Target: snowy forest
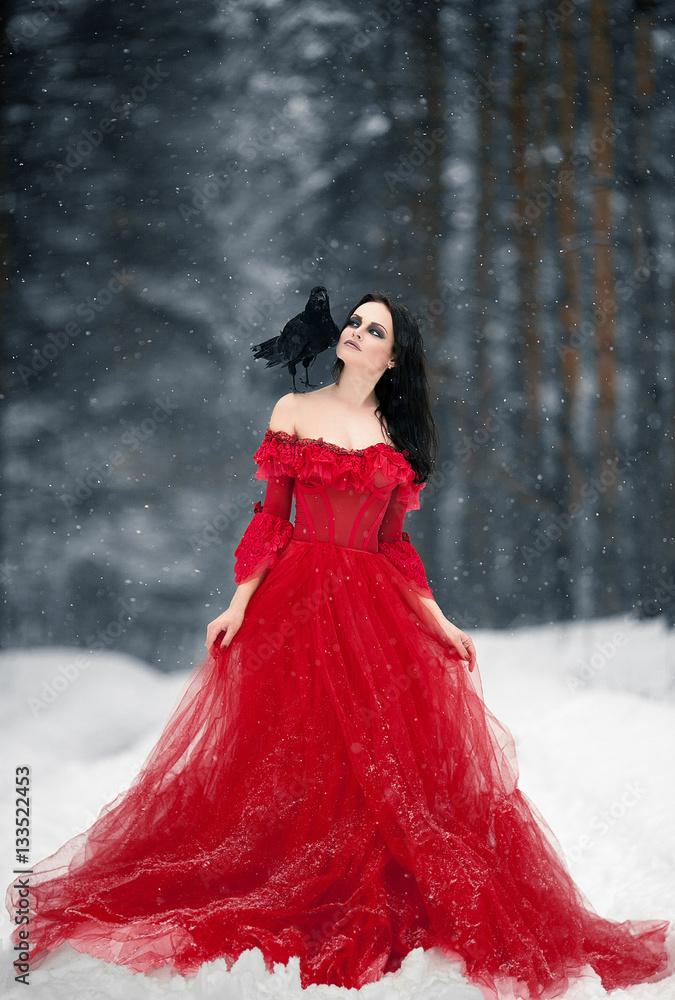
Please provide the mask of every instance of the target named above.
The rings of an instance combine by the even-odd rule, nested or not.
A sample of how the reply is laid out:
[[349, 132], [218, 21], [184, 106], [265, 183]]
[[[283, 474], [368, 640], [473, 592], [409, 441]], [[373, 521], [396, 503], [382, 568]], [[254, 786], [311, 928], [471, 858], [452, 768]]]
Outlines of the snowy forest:
[[[75, 646], [133, 655], [165, 671], [187, 668], [203, 650], [206, 624], [227, 606], [234, 591], [233, 553], [264, 490], [252, 462], [276, 400], [291, 389], [289, 372], [254, 361], [250, 346], [278, 333], [316, 284], [326, 285], [339, 327], [363, 293], [383, 289], [408, 306], [421, 322], [440, 446], [435, 473], [406, 524], [442, 610], [459, 627], [503, 630], [625, 613], [675, 622], [674, 394], [675, 2], [613, 0], [454, 0], [450, 2], [251, 0], [133, 3], [126, 0], [8, 0], [2, 19], [2, 287], [3, 367], [1, 580], [6, 647]], [[334, 351], [327, 351], [310, 370], [312, 386], [329, 384]]]

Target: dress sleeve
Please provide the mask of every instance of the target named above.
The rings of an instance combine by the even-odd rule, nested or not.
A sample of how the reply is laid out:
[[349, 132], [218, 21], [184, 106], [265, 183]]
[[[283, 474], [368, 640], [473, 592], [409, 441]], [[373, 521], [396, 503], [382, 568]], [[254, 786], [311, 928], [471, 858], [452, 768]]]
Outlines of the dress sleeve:
[[234, 571], [235, 580], [238, 585], [259, 576], [275, 566], [291, 539], [293, 527], [289, 519], [293, 494], [294, 476], [282, 474], [268, 477], [264, 504], [257, 500], [254, 505], [254, 515], [234, 553], [236, 559]]
[[[424, 567], [421, 558], [411, 543], [409, 533], [403, 530], [403, 526], [406, 514], [410, 508], [410, 497], [402, 496], [404, 490], [399, 487], [393, 491], [378, 533], [379, 551], [387, 557], [406, 577], [413, 588], [422, 597], [433, 597], [433, 592], [428, 584]], [[415, 507], [420, 507], [418, 501]]]

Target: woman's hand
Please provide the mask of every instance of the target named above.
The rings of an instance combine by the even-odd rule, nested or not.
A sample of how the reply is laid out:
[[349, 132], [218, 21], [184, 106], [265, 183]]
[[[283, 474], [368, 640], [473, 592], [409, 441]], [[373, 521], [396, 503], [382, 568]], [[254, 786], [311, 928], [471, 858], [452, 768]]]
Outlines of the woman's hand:
[[476, 652], [473, 642], [469, 636], [447, 619], [433, 597], [420, 597], [422, 602], [428, 609], [448, 639], [456, 649], [463, 661], [467, 662], [469, 671], [473, 670], [477, 662]]
[[241, 626], [244, 618], [244, 609], [240, 606], [231, 604], [229, 608], [210, 623], [207, 627], [207, 632], [206, 645], [209, 649], [216, 641], [220, 633], [224, 633], [220, 644], [220, 648], [225, 648], [229, 645]]
[[229, 645], [241, 626], [248, 603], [266, 574], [267, 570], [257, 576], [238, 586], [227, 610], [211, 622], [207, 628], [207, 637], [205, 645], [209, 648], [213, 645], [220, 633], [224, 634], [219, 648], [225, 648]]
[[477, 661], [477, 657], [473, 641], [468, 635], [444, 617], [437, 619], [447, 637], [457, 650], [463, 661], [467, 661], [469, 671], [473, 670]]

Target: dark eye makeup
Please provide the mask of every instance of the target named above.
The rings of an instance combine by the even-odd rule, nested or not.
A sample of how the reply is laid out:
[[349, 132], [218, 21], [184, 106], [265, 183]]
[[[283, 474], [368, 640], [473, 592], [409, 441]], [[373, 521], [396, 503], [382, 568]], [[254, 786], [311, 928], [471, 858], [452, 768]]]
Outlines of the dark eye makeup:
[[[375, 333], [381, 340], [384, 335], [381, 329], [377, 326], [371, 325], [368, 329], [369, 331]], [[350, 318], [348, 325], [352, 325], [356, 324], [358, 326], [360, 323], [360, 317], [354, 316]]]

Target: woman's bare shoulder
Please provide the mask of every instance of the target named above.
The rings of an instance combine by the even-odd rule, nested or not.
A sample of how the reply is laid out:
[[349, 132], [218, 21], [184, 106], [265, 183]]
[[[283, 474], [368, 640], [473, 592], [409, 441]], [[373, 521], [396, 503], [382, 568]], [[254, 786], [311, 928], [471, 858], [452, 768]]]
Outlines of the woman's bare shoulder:
[[297, 410], [297, 404], [296, 402], [297, 394], [290, 392], [281, 397], [275, 405], [270, 418], [269, 429], [273, 431], [283, 431], [289, 434], [293, 434], [297, 431], [295, 425]]
[[312, 418], [313, 414], [320, 413], [323, 408], [322, 397], [328, 395], [327, 390], [331, 387], [324, 387], [312, 392], [290, 392], [280, 398], [275, 405], [270, 420], [269, 428], [274, 431], [284, 431], [290, 434], [299, 433], [298, 425]]

